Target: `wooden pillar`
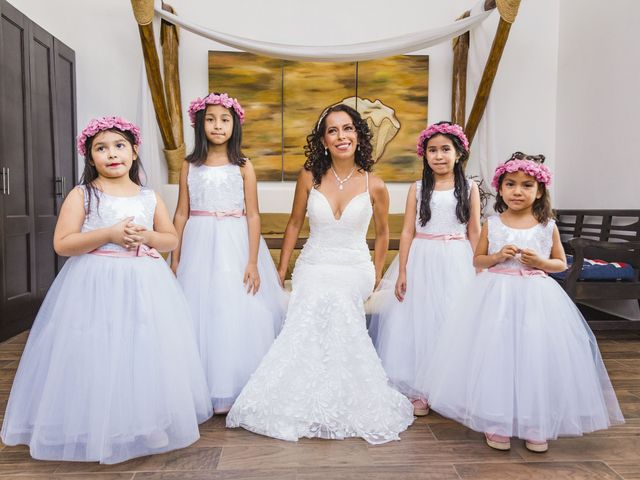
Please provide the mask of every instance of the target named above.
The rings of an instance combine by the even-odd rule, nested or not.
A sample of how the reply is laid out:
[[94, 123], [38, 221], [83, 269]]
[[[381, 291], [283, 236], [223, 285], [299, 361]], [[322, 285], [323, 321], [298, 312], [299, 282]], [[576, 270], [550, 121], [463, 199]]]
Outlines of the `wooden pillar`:
[[470, 115], [465, 127], [465, 132], [471, 145], [472, 142], [485, 109], [502, 54], [508, 38], [511, 26], [515, 20], [520, 3], [520, 0], [496, 0], [497, 7], [501, 16], [493, 43], [487, 60]]
[[[160, 73], [160, 64], [154, 38], [153, 19], [153, 0], [131, 0], [133, 10], [139, 29], [149, 87], [151, 92], [154, 109], [164, 146], [164, 153], [171, 172], [172, 167], [180, 157], [184, 158], [184, 145], [176, 142], [164, 90], [162, 77]], [[177, 183], [178, 179], [174, 172], [170, 179], [171, 183]]]
[[[185, 151], [183, 129], [183, 120], [181, 106], [181, 92], [179, 74], [179, 36], [177, 27], [163, 19], [161, 23], [161, 41], [163, 61], [164, 83], [168, 112], [172, 131], [176, 146], [175, 150], [165, 150], [165, 154], [168, 165], [169, 177], [169, 183], [178, 183], [181, 166], [185, 156]], [[162, 2], [162, 8], [172, 14], [176, 13], [171, 6]]]
[[[453, 39], [453, 51], [454, 55], [453, 62], [452, 87], [452, 101], [451, 110], [452, 122], [457, 124], [464, 128], [466, 118], [466, 93], [467, 71], [468, 55], [470, 36], [469, 31]], [[469, 17], [471, 11], [467, 11], [456, 20], [458, 20]]]

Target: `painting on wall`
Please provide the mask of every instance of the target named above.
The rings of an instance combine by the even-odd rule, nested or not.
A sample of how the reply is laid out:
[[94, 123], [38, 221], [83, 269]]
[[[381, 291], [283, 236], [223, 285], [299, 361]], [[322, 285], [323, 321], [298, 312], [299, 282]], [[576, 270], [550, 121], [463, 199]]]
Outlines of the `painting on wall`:
[[295, 180], [305, 160], [303, 149], [306, 139], [324, 108], [342, 102], [356, 108], [368, 123], [373, 135], [375, 167], [374, 171], [386, 181], [405, 182], [419, 178], [422, 166], [421, 160], [415, 155], [415, 143], [418, 135], [427, 123], [428, 103], [428, 55], [405, 55], [370, 61], [346, 63], [323, 63], [283, 61], [241, 52], [209, 51], [209, 91], [228, 93], [239, 100], [246, 112], [246, 121], [243, 127], [243, 151], [253, 161], [259, 181]]

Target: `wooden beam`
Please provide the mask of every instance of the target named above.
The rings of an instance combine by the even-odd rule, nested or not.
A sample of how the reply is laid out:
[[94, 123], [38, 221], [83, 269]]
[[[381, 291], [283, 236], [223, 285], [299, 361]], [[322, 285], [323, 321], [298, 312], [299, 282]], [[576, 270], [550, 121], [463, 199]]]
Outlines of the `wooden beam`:
[[177, 145], [174, 139], [170, 120], [165, 98], [162, 80], [160, 72], [160, 65], [154, 37], [153, 20], [153, 0], [131, 0], [132, 6], [138, 25], [142, 47], [148, 83], [151, 92], [154, 108], [162, 139], [166, 150], [175, 150]]
[[[451, 121], [465, 128], [466, 120], [466, 90], [467, 78], [468, 52], [470, 44], [470, 33], [467, 32], [453, 39], [453, 51], [454, 53], [452, 79], [452, 88]], [[496, 8], [496, 0], [485, 0], [483, 8], [488, 11]], [[471, 12], [466, 10], [457, 20], [469, 17]]]
[[[171, 153], [165, 152], [169, 172], [169, 183], [178, 183], [180, 170], [184, 159], [184, 148], [183, 119], [181, 105], [181, 93], [179, 73], [179, 39], [177, 27], [163, 19], [161, 23], [161, 41], [163, 61], [164, 83], [168, 112], [171, 128], [177, 151]], [[174, 9], [169, 5], [162, 2], [162, 9], [174, 14]]]
[[480, 121], [484, 113], [502, 54], [504, 50], [511, 26], [511, 24], [500, 18], [495, 37], [483, 73], [467, 124], [466, 122], [465, 132], [470, 144], [471, 144], [476, 133]]
[[521, 0], [485, 0], [484, 9], [497, 8], [501, 17], [496, 32], [492, 45], [474, 101], [470, 115], [465, 127], [465, 132], [471, 145], [481, 119], [484, 113], [495, 77], [509, 34], [511, 26], [517, 15]]
[[[452, 99], [451, 112], [452, 122], [464, 127], [466, 114], [466, 94], [467, 72], [468, 55], [470, 36], [469, 31], [453, 39], [453, 49], [454, 55], [453, 62], [452, 85]], [[467, 18], [470, 14], [470, 11], [466, 11], [459, 19]]]

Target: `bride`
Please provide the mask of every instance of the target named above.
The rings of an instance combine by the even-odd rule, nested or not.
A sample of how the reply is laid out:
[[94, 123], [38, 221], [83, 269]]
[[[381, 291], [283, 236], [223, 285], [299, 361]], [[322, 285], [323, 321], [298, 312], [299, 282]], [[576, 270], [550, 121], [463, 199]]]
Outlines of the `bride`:
[[[373, 165], [369, 128], [357, 111], [342, 103], [325, 110], [307, 140], [305, 151], [307, 160], [298, 178], [291, 216], [286, 229], [278, 270], [282, 281], [306, 213], [310, 223], [310, 236], [297, 260], [292, 277], [292, 293], [283, 330], [227, 415], [227, 427], [242, 427], [256, 433], [290, 441], [305, 437], [339, 439], [358, 436], [373, 444], [377, 444], [399, 439], [399, 434], [413, 422], [413, 409], [409, 400], [391, 387], [366, 330], [363, 304], [381, 277], [388, 241], [388, 193], [382, 180], [368, 173]], [[372, 263], [365, 237], [373, 213], [376, 228], [375, 267]]]

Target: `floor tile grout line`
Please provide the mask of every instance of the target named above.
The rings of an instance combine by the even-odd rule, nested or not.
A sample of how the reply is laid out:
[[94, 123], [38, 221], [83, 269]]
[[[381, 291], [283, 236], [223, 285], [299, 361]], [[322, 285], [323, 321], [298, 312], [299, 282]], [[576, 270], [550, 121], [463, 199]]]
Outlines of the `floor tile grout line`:
[[624, 480], [626, 478], [621, 474], [612, 466], [607, 462], [603, 462], [606, 466], [614, 472], [620, 479]]

